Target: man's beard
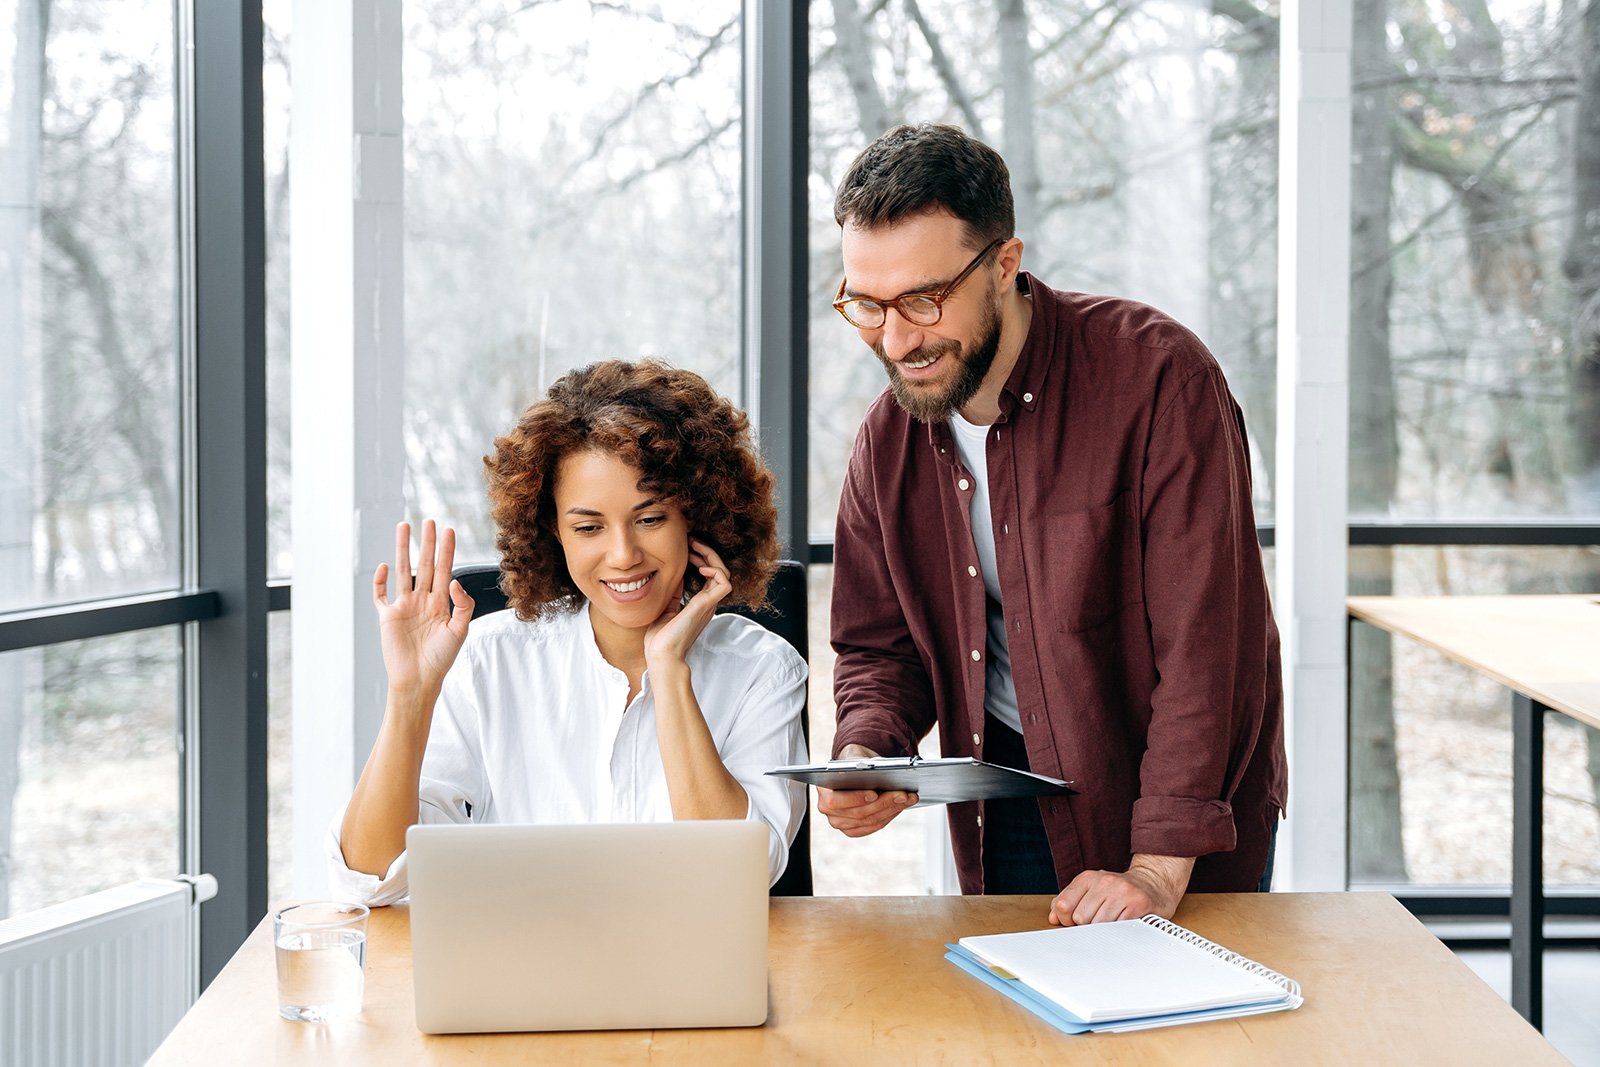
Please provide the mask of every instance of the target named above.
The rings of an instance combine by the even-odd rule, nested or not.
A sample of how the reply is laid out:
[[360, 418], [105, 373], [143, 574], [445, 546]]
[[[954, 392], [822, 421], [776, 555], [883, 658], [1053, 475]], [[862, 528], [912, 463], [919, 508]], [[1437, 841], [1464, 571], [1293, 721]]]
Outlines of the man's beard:
[[930, 356], [956, 360], [958, 373], [948, 387], [940, 393], [932, 393], [907, 381], [896, 362], [886, 356], [881, 341], [872, 347], [885, 368], [893, 395], [903, 410], [925, 424], [945, 421], [951, 412], [960, 409], [975, 395], [993, 364], [998, 351], [1001, 329], [998, 301], [990, 305], [980, 329], [979, 340], [969, 352], [963, 353], [961, 341], [945, 340], [920, 348], [906, 359], [921, 359]]

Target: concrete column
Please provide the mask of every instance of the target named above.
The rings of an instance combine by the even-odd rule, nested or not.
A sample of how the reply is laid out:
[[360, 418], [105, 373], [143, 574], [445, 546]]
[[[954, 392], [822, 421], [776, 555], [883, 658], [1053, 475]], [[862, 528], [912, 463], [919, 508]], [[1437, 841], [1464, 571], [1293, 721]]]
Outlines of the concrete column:
[[295, 0], [292, 47], [291, 230], [293, 505], [294, 892], [309, 895], [326, 890], [321, 838], [332, 814], [345, 800], [374, 740], [382, 713], [385, 685], [369, 583], [375, 566], [392, 555], [394, 524], [403, 517], [403, 145], [401, 0]]
[[1316, 4], [1285, 4], [1282, 19], [1280, 112], [1278, 406], [1276, 522], [1276, 614], [1282, 632], [1291, 795], [1289, 820], [1279, 838], [1278, 888], [1306, 891], [1347, 888], [1347, 764], [1345, 596], [1347, 564], [1349, 297], [1350, 293], [1351, 0], [1327, 0]]

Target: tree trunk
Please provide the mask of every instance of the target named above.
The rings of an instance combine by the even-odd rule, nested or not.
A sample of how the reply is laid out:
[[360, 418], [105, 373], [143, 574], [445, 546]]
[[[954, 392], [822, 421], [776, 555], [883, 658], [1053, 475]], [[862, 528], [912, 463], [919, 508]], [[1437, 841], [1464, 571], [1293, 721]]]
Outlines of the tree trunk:
[[[32, 528], [35, 510], [33, 477], [36, 463], [37, 411], [30, 410], [39, 393], [33, 386], [42, 367], [36, 326], [29, 323], [29, 265], [37, 261], [39, 207], [38, 186], [42, 132], [42, 94], [45, 64], [44, 42], [49, 10], [47, 0], [25, 0], [17, 5], [10, 114], [7, 118], [8, 147], [0, 157], [0, 382], [9, 383], [0, 393], [0, 498], [0, 611], [34, 601]], [[10, 913], [12, 822], [19, 776], [22, 715], [30, 674], [36, 673], [37, 657], [21, 652], [0, 655], [0, 919]]]
[[867, 19], [858, 9], [857, 0], [832, 0], [834, 23], [835, 50], [858, 109], [862, 131], [868, 141], [875, 139], [896, 123], [880, 90], [873, 71], [870, 30]]
[[[1353, 96], [1352, 263], [1350, 338], [1350, 506], [1354, 513], [1387, 513], [1395, 493], [1398, 463], [1396, 409], [1389, 326], [1392, 285], [1390, 221], [1394, 167], [1390, 92], [1387, 88], [1358, 89]], [[1350, 685], [1350, 878], [1356, 882], [1402, 882], [1408, 879], [1405, 862], [1392, 688], [1392, 642], [1387, 632], [1359, 625], [1352, 633]], [[1355, 0], [1353, 62], [1356, 83], [1381, 80], [1388, 71], [1386, 0]], [[1382, 548], [1351, 554], [1349, 578], [1351, 592], [1361, 594], [1392, 593], [1392, 551]]]
[[[157, 405], [152, 400], [149, 387], [123, 339], [123, 321], [117, 311], [114, 281], [101, 267], [94, 248], [80, 237], [66, 211], [54, 210], [41, 213], [40, 221], [43, 234], [74, 268], [80, 293], [90, 308], [103, 372], [119, 399], [110, 412], [109, 427], [133, 459], [139, 483], [150, 496], [157, 540], [153, 555], [163, 560], [178, 540], [177, 496], [170, 476], [165, 434], [158, 432], [162, 421], [152, 413]], [[93, 544], [92, 534], [84, 543]]]
[[1017, 232], [1028, 246], [1032, 263], [1044, 263], [1043, 235], [1039, 230], [1039, 198], [1041, 183], [1037, 162], [1036, 103], [1028, 19], [1023, 0], [1005, 0], [1000, 6], [998, 25], [1000, 76], [1003, 93], [1003, 130], [1001, 151], [1011, 175], [1016, 215]]
[[[1600, 513], [1600, 0], [1589, 0], [1574, 47], [1579, 88], [1572, 135], [1574, 165], [1572, 227], [1562, 266], [1572, 285], [1573, 316], [1570, 374], [1571, 466], [1566, 481], [1568, 514], [1593, 516]], [[1590, 772], [1596, 801], [1600, 805], [1600, 730], [1588, 730]], [[1586, 589], [1600, 589], [1600, 573], [1589, 573]]]

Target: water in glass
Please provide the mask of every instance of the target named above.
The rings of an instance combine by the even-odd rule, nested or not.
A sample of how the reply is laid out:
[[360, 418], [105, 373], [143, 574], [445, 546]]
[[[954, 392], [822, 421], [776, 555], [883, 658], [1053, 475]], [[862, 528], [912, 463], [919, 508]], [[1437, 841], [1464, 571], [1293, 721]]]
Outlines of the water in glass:
[[276, 946], [280, 1014], [290, 1020], [320, 1022], [351, 1016], [359, 1012], [362, 1004], [366, 931], [351, 929], [285, 931], [279, 935]]

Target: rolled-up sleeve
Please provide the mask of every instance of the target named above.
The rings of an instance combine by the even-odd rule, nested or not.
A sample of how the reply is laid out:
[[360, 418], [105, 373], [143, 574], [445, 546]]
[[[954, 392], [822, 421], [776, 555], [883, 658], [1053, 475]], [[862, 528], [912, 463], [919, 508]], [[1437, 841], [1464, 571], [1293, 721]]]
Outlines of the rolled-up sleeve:
[[[418, 824], [465, 823], [487, 810], [489, 799], [482, 758], [479, 700], [473, 684], [468, 649], [450, 670], [435, 709], [419, 781]], [[350, 869], [344, 859], [340, 837], [345, 811], [342, 807], [330, 824], [324, 841], [330, 891], [337, 898], [376, 906], [396, 904], [408, 895], [407, 854], [402, 850], [382, 877]]]

